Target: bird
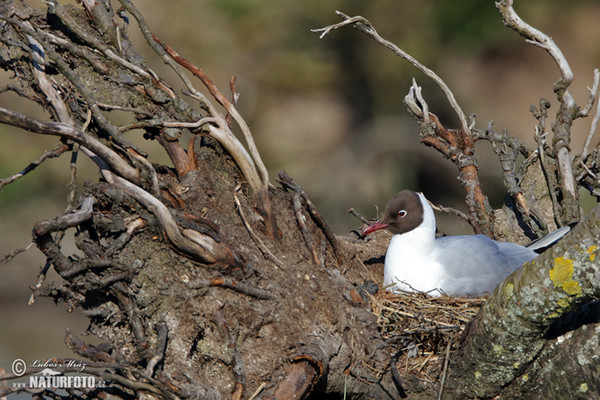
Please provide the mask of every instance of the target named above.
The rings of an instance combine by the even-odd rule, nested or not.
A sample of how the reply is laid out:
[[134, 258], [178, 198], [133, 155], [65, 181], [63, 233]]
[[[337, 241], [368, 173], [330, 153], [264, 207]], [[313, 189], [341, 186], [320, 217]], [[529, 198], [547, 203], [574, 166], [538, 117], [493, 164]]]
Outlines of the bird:
[[[387, 229], [393, 234], [385, 256], [383, 285], [390, 291], [424, 292], [433, 296], [479, 296], [493, 291], [500, 282], [526, 262], [533, 260], [539, 254], [533, 249], [547, 247], [547, 241], [540, 241], [530, 248], [513, 243], [496, 241], [484, 235], [470, 235], [448, 236], [436, 238], [436, 222], [434, 213], [429, 203], [423, 194], [408, 190], [403, 190], [395, 195], [386, 206], [383, 218], [363, 230], [363, 237], [378, 230]], [[551, 241], [565, 234], [568, 229], [562, 229], [560, 234], [555, 234]]]

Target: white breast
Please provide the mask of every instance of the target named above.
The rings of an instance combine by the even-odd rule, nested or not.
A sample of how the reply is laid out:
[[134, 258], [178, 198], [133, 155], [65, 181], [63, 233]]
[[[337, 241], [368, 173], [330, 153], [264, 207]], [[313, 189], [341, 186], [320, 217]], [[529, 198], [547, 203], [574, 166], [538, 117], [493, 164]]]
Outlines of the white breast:
[[[394, 285], [389, 290], [399, 290], [428, 292], [437, 289], [444, 279], [444, 265], [440, 263], [434, 255], [435, 247], [435, 219], [431, 224], [431, 218], [425, 218], [423, 224], [413, 230], [403, 234], [393, 236], [386, 254], [384, 272], [384, 286]], [[435, 294], [440, 295], [438, 290]]]

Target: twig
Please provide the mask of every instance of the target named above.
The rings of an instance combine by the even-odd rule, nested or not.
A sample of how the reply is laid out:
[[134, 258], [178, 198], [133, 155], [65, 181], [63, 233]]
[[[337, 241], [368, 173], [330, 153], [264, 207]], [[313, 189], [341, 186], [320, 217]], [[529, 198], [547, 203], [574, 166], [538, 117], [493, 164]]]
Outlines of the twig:
[[367, 224], [371, 223], [353, 208], [349, 208], [349, 213], [356, 217], [358, 219], [365, 224], [369, 225]]
[[55, 122], [44, 122], [22, 114], [0, 107], [0, 122], [27, 130], [35, 133], [47, 135], [54, 135], [72, 140], [87, 148], [97, 156], [107, 163], [110, 168], [125, 178], [133, 182], [139, 182], [139, 171], [128, 164], [114, 151], [92, 136], [83, 132], [75, 127], [65, 123]]
[[31, 163], [19, 172], [9, 177], [0, 180], [0, 192], [4, 186], [13, 182], [24, 176], [35, 169], [40, 165], [46, 160], [50, 158], [58, 157], [68, 150], [71, 146], [67, 144], [61, 144], [57, 148], [45, 151], [39, 158]]
[[[236, 105], [240, 95], [239, 94], [236, 90], [236, 76], [233, 76], [230, 80], [230, 89], [232, 96], [231, 103], [234, 107]], [[230, 127], [232, 126], [233, 118], [233, 116], [229, 113], [227, 113], [226, 117], [226, 121]]]
[[135, 114], [142, 115], [146, 117], [150, 118], [154, 117], [154, 114], [139, 108], [133, 107], [122, 106], [110, 104], [102, 103], [98, 102], [97, 104], [100, 108], [111, 111], [112, 110], [117, 110], [121, 111], [132, 112]]
[[561, 78], [555, 85], [555, 91], [561, 90], [564, 100], [567, 105], [573, 105], [574, 101], [566, 89], [571, 83], [573, 79], [573, 73], [564, 55], [552, 39], [552, 38], [523, 21], [513, 8], [513, 0], [502, 0], [496, 2], [496, 6], [500, 12], [506, 25], [514, 30], [525, 38], [526, 42], [541, 48], [547, 51], [556, 63], [561, 73]]
[[145, 361], [150, 360], [150, 347], [148, 339], [146, 335], [143, 322], [139, 311], [135, 303], [125, 294], [129, 288], [119, 282], [114, 288], [112, 292], [117, 300], [118, 305], [122, 312], [125, 314], [135, 341], [136, 350], [139, 357]]
[[405, 60], [429, 77], [440, 87], [445, 94], [450, 104], [460, 120], [462, 129], [465, 133], [469, 132], [469, 126], [465, 114], [458, 104], [452, 92], [443, 80], [434, 72], [422, 64], [413, 57], [388, 40], [382, 38], [377, 32], [368, 20], [361, 16], [350, 17], [340, 11], [336, 11], [337, 16], [338, 15], [345, 20], [341, 22], [324, 28], [310, 30], [316, 33], [321, 33], [320, 38], [322, 38], [332, 30], [340, 28], [347, 25], [351, 25], [360, 31], [366, 34], [385, 47], [391, 50], [397, 55]]
[[80, 57], [84, 59], [93, 67], [95, 71], [102, 75], [107, 74], [109, 70], [108, 66], [93, 55], [90, 51], [83, 47], [75, 45], [74, 41], [69, 41], [53, 34], [48, 32], [44, 32], [44, 34], [48, 40], [52, 43], [56, 44], [61, 47], [68, 51], [75, 56]]
[[246, 229], [265, 257], [273, 262], [277, 267], [281, 268], [283, 264], [266, 246], [254, 232], [248, 222], [244, 214], [243, 209], [239, 200], [237, 196], [237, 192], [241, 186], [237, 186], [233, 194], [235, 204], [241, 219]]
[[146, 225], [146, 221], [143, 219], [138, 217], [131, 222], [127, 224], [127, 229], [117, 238], [116, 238], [106, 250], [106, 255], [110, 256], [114, 254], [118, 251], [122, 249], [133, 236], [133, 233], [137, 230], [142, 228]]
[[390, 363], [390, 367], [392, 375], [392, 380], [395, 386], [398, 391], [399, 396], [406, 399], [407, 395], [402, 385], [402, 379], [399, 373], [397, 368], [398, 356], [399, 352], [396, 352], [391, 358]]
[[232, 400], [240, 400], [245, 386], [245, 369], [242, 357], [236, 344], [236, 340], [228, 328], [221, 310], [218, 310], [216, 314], [215, 322], [226, 344], [226, 346], [229, 350], [232, 361], [232, 369], [234, 377], [234, 388], [232, 392]]
[[40, 271], [37, 278], [36, 284], [33, 286], [33, 290], [28, 301], [28, 305], [31, 306], [35, 301], [35, 297], [37, 293], [37, 289], [38, 291], [42, 286], [45, 280], [47, 273], [50, 268], [52, 264], [48, 259], [47, 259], [44, 265]]
[[540, 166], [544, 175], [548, 188], [548, 192], [552, 202], [553, 210], [553, 218], [557, 225], [560, 225], [558, 216], [560, 215], [560, 204], [558, 200], [555, 188], [556, 188], [556, 184], [555, 177], [546, 158], [545, 147], [545, 137], [548, 133], [542, 133], [539, 127], [543, 127], [543, 118], [539, 125], [535, 127], [535, 139], [538, 145], [538, 154], [540, 162]]
[[158, 363], [164, 358], [167, 343], [168, 329], [167, 324], [163, 322], [158, 325], [157, 331], [157, 338], [155, 350], [155, 354], [148, 362], [146, 369], [146, 374], [150, 376], [154, 375], [154, 369]]
[[187, 283], [191, 289], [198, 289], [206, 287], [223, 287], [231, 289], [240, 293], [245, 294], [258, 299], [265, 300], [271, 299], [273, 296], [269, 291], [255, 287], [246, 283], [237, 281], [232, 278], [222, 276], [217, 278], [207, 279], [198, 279]]
[[150, 184], [151, 193], [155, 196], [159, 196], [160, 190], [159, 186], [158, 177], [155, 169], [151, 162], [141, 155], [132, 148], [127, 149], [130, 156], [144, 167], [146, 172], [150, 175], [150, 178], [146, 177]]
[[434, 210], [457, 216], [461, 218], [467, 222], [470, 222], [469, 218], [466, 214], [459, 210], [451, 207], [447, 207], [440, 205], [436, 205], [428, 201], [431, 206]]
[[312, 256], [312, 260], [315, 266], [320, 267], [323, 265], [321, 261], [317, 252], [317, 249], [313, 241], [306, 225], [306, 217], [302, 212], [301, 197], [301, 193], [295, 191], [293, 194], [292, 201], [295, 217], [301, 232], [303, 238], [307, 248]]
[[307, 228], [306, 223], [306, 218], [302, 212], [302, 206], [300, 201], [302, 189], [290, 180], [292, 179], [288, 177], [286, 173], [285, 177], [288, 179], [281, 179], [284, 172], [280, 172], [278, 181], [285, 187], [292, 189], [293, 193], [292, 202], [295, 218], [308, 251], [311, 255], [314, 265], [319, 266], [323, 266], [320, 259], [310, 233]]
[[0, 259], [0, 264], [3, 263], [7, 263], [11, 261], [19, 254], [26, 251], [31, 248], [34, 244], [33, 242], [22, 248], [18, 248], [13, 250], [6, 254], [1, 258]]
[[420, 94], [420, 88], [413, 79], [413, 83], [404, 101], [409, 111], [421, 125], [420, 142], [426, 145], [433, 147], [447, 157], [457, 166], [459, 173], [459, 179], [466, 193], [466, 201], [469, 211], [469, 222], [475, 233], [482, 233], [491, 236], [490, 217], [488, 213], [490, 208], [489, 203], [481, 188], [475, 155], [475, 142], [477, 137], [470, 131], [447, 129], [443, 126], [436, 115], [427, 111], [427, 104]]
[[263, 381], [261, 384], [249, 398], [248, 400], [252, 400], [256, 398], [259, 395], [266, 385], [265, 381], [264, 383]]
[[71, 331], [72, 330], [67, 329], [65, 338], [65, 342], [68, 348], [75, 353], [87, 359], [108, 363], [116, 363], [115, 359], [109, 355], [106, 351], [101, 350], [93, 345], [84, 343], [76, 334]]
[[75, 226], [87, 220], [92, 217], [93, 206], [96, 200], [91, 196], [88, 197], [84, 198], [78, 211], [65, 214], [54, 218], [54, 219], [45, 221], [37, 222], [34, 227], [34, 237], [37, 237], [45, 235], [55, 231], [62, 230]]
[[[600, 119], [600, 100], [597, 100], [596, 105], [596, 111], [591, 123], [589, 132], [586, 138], [581, 155], [582, 162], [586, 162], [585, 161], [589, 153], [589, 147], [592, 139], [596, 131], [598, 123]], [[595, 77], [600, 75], [599, 69], [595, 69]]]
[[580, 117], [587, 117], [593, 106], [595, 101], [597, 101], [600, 85], [600, 71], [597, 67], [594, 70], [594, 75], [592, 87], [588, 87], [589, 94], [588, 101], [586, 105], [580, 109], [577, 116]]
[[285, 171], [280, 171], [278, 182], [284, 186], [300, 194], [312, 219], [323, 232], [328, 241], [332, 247], [338, 263], [341, 265], [345, 262], [344, 254], [341, 248], [337, 238], [325, 220], [320, 214], [317, 209], [308, 196], [299, 185], [296, 184], [291, 177], [289, 177]]
[[439, 392], [438, 395], [438, 400], [442, 399], [443, 392], [446, 380], [450, 356], [450, 351], [452, 343], [452, 339], [450, 339], [447, 344], [446, 349], [444, 363]]

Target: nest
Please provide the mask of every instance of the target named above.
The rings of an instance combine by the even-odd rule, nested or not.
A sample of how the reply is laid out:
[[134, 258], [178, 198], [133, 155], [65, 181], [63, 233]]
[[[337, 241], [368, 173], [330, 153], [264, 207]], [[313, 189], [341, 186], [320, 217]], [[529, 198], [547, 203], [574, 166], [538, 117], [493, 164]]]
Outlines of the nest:
[[393, 294], [379, 291], [372, 299], [372, 309], [377, 316], [382, 337], [390, 347], [394, 349], [396, 361], [395, 365], [400, 376], [415, 376], [419, 379], [431, 383], [438, 381], [442, 370], [441, 366], [443, 361], [453, 344], [458, 344], [459, 338], [466, 326], [476, 315], [487, 297], [472, 298], [444, 297], [432, 297], [424, 293], [401, 292]]

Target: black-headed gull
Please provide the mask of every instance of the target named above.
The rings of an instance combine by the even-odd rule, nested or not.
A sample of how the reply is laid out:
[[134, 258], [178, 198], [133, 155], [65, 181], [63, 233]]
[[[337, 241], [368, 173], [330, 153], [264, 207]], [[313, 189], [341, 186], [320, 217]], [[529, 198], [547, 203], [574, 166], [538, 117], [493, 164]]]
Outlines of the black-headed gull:
[[513, 243], [495, 241], [484, 235], [466, 235], [435, 238], [436, 223], [433, 211], [423, 194], [406, 190], [398, 193], [387, 204], [383, 218], [363, 231], [363, 236], [386, 227], [393, 235], [386, 254], [384, 272], [384, 284], [391, 292], [400, 290], [426, 292], [437, 297], [443, 293], [453, 296], [478, 295], [490, 292], [514, 270], [538, 255], [532, 249]]

